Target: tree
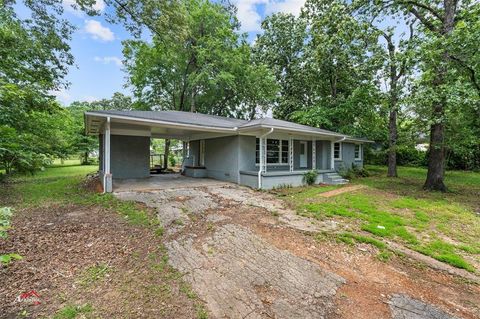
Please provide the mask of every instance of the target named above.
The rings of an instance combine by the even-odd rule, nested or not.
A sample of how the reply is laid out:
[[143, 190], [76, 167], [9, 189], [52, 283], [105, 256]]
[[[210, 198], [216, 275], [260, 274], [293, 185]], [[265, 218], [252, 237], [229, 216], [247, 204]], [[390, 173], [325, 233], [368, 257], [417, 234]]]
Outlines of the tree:
[[[448, 68], [458, 65], [468, 73], [473, 84], [478, 88], [477, 70], [479, 65], [469, 65], [468, 60], [464, 60], [462, 54], [465, 50], [450, 50], [451, 45], [454, 41], [457, 29], [466, 26], [466, 20], [478, 20], [478, 8], [479, 4], [474, 1], [463, 1], [459, 2], [455, 0], [435, 1], [411, 1], [395, 0], [389, 5], [399, 8], [417, 20], [425, 36], [425, 43], [422, 54], [422, 73], [423, 83], [431, 87], [431, 95], [427, 97], [431, 108], [430, 143], [428, 161], [428, 170], [424, 188], [428, 190], [447, 191], [444, 183], [445, 161], [446, 157], [445, 146], [445, 128], [446, 122], [445, 117], [449, 99], [447, 93], [451, 72]], [[468, 45], [477, 45], [472, 42]]]
[[311, 70], [307, 68], [305, 56], [307, 36], [307, 24], [305, 18], [297, 18], [291, 14], [278, 13], [266, 17], [262, 24], [263, 34], [258, 36], [254, 44], [253, 49], [254, 55], [256, 60], [266, 64], [274, 75], [279, 87], [279, 93], [276, 99], [276, 105], [273, 109], [274, 115], [278, 118], [285, 119], [289, 119], [293, 113], [298, 110], [300, 106], [307, 104], [311, 105], [309, 98], [311, 94], [310, 82], [307, 79]]
[[363, 22], [355, 19], [351, 14], [351, 8], [346, 2], [338, 1], [310, 0], [305, 5], [299, 18], [286, 14], [276, 14], [266, 18], [262, 25], [265, 32], [256, 39], [254, 51], [258, 59], [268, 65], [275, 75], [280, 88], [280, 92], [273, 107], [273, 113], [275, 117], [349, 134], [365, 136], [376, 139], [382, 138], [385, 130], [382, 126], [383, 121], [379, 113], [381, 106], [381, 93], [376, 82], [375, 76], [380, 66], [376, 55], [372, 54], [377, 44], [376, 34]]
[[68, 41], [73, 30], [72, 26], [60, 17], [63, 9], [61, 1], [38, 0], [40, 1], [24, 1], [23, 6], [29, 11], [31, 18], [23, 19], [16, 15], [14, 8], [16, 1], [2, 1], [0, 8], [0, 128], [2, 132], [0, 140], [0, 163], [8, 173], [14, 170], [22, 172], [32, 172], [45, 164], [48, 156], [63, 156], [66, 151], [67, 144], [62, 132], [63, 111], [53, 97], [49, 95], [49, 91], [59, 89], [67, 84], [64, 79], [69, 66], [73, 64], [73, 58], [69, 51]]
[[245, 36], [238, 33], [238, 24], [233, 12], [221, 5], [202, 0], [185, 0], [178, 9], [183, 15], [183, 31], [172, 35], [169, 30], [158, 29], [170, 27], [159, 25], [155, 30], [163, 35], [154, 34], [152, 44], [139, 40], [124, 41], [124, 52], [126, 63], [126, 69], [129, 75], [128, 83], [134, 88], [134, 95], [139, 101], [140, 107], [146, 109], [166, 109], [199, 112], [219, 115], [247, 117], [251, 114], [251, 110], [263, 106], [271, 100], [275, 93], [275, 84], [266, 67], [253, 61]]
[[[205, 0], [183, 0], [172, 3], [177, 13], [172, 13], [169, 8], [165, 8], [158, 1], [156, 5], [148, 1], [143, 1], [137, 6], [127, 7], [133, 21], [133, 29], [142, 22], [153, 32], [152, 43], [137, 39], [124, 42], [125, 67], [128, 74], [128, 83], [133, 89], [138, 108], [149, 110], [175, 110], [197, 112], [233, 117], [254, 117], [258, 108], [265, 108], [274, 97], [276, 92], [276, 86], [272, 76], [264, 65], [255, 61], [251, 55], [251, 50], [244, 35], [239, 34], [238, 29], [239, 25], [232, 8]], [[172, 32], [171, 24], [158, 23], [143, 15], [144, 10], [153, 10], [160, 13], [159, 21], [174, 19], [177, 23], [174, 28], [178, 32]], [[170, 140], [165, 141], [165, 166], [168, 162]], [[132, 12], [138, 12], [139, 16], [135, 18]]]

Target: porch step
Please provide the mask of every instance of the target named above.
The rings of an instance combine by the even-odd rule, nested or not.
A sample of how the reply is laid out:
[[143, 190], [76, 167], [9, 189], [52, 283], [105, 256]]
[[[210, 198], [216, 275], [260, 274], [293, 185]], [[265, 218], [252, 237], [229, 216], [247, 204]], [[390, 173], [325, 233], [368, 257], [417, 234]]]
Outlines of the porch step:
[[334, 172], [332, 173], [326, 173], [324, 176], [324, 182], [325, 184], [334, 185], [341, 185], [346, 184], [350, 181], [349, 180], [342, 178], [338, 173]]

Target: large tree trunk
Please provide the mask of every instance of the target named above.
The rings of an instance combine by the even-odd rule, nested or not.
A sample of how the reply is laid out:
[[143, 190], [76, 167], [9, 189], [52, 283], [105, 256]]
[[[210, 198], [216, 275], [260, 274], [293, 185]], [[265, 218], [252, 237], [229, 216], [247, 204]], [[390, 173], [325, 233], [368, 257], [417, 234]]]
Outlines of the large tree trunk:
[[388, 163], [388, 168], [387, 177], [398, 177], [397, 170], [397, 158], [396, 156], [397, 152], [396, 148], [397, 144], [397, 111], [396, 106], [390, 109], [389, 120], [389, 140]]
[[192, 88], [191, 97], [191, 107], [190, 112], [196, 112], [195, 97], [195, 93], [194, 88]]
[[164, 170], [168, 168], [168, 161], [169, 153], [170, 143], [170, 139], [165, 139], [165, 143], [164, 154], [163, 168]]
[[431, 126], [430, 131], [430, 142], [428, 160], [428, 168], [427, 177], [424, 185], [424, 189], [431, 190], [435, 190], [444, 192], [446, 191], [446, 187], [444, 183], [445, 161], [444, 132], [445, 127], [443, 120], [446, 99], [442, 99], [434, 108], [434, 122]]
[[83, 155], [83, 161], [82, 165], [86, 165], [88, 164], [89, 156], [89, 152], [87, 151], [85, 151]]
[[[424, 189], [431, 190], [446, 191], [446, 187], [444, 183], [445, 163], [445, 149], [444, 144], [445, 126], [444, 122], [445, 110], [447, 102], [443, 86], [445, 83], [445, 78], [447, 71], [447, 66], [450, 59], [447, 50], [442, 54], [442, 60], [436, 71], [436, 76], [433, 84], [441, 94], [441, 98], [433, 105], [433, 122], [430, 129], [430, 140], [427, 177], [424, 185]], [[441, 36], [446, 37], [452, 32], [454, 27], [457, 1], [453, 0], [444, 0], [444, 12], [443, 23], [441, 31]]]
[[397, 131], [397, 119], [399, 94], [398, 89], [398, 82], [404, 71], [405, 65], [401, 66], [399, 73], [397, 72], [396, 55], [396, 48], [392, 39], [392, 35], [384, 33], [384, 37], [387, 42], [387, 45], [389, 57], [389, 75], [390, 79], [389, 104], [389, 138], [388, 161], [388, 166], [387, 177], [397, 177]]

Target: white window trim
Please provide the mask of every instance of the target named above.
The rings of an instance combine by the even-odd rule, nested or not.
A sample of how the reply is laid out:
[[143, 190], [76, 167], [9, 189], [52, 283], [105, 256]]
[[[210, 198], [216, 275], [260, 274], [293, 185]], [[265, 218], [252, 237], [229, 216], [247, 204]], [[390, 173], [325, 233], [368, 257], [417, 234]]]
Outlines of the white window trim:
[[[283, 144], [282, 140], [287, 140], [289, 144], [289, 154], [290, 152], [290, 146], [291, 142], [289, 139], [275, 138], [269, 138], [271, 139], [265, 138], [265, 149], [267, 148], [268, 140], [279, 140], [279, 159], [281, 162], [282, 156], [282, 148]], [[266, 166], [290, 166], [290, 153], [288, 157], [286, 164], [285, 162], [273, 163], [265, 163]], [[255, 166], [260, 166], [260, 163], [256, 161]], [[265, 161], [268, 161], [267, 156], [265, 153]], [[258, 139], [258, 138], [259, 137], [255, 138]], [[256, 159], [256, 154], [255, 157]]]
[[[333, 156], [334, 160], [342, 160], [342, 153], [343, 147], [342, 142], [335, 142], [337, 143], [333, 143], [333, 149], [332, 147]], [[339, 156], [337, 159], [335, 156], [335, 144], [339, 144]]]
[[360, 157], [356, 157], [355, 155], [356, 151], [354, 148], [354, 154], [355, 160], [362, 160], [362, 153], [363, 155], [362, 149], [362, 145], [360, 144], [355, 144], [355, 149], [358, 145], [359, 148], [358, 151], [358, 156]]

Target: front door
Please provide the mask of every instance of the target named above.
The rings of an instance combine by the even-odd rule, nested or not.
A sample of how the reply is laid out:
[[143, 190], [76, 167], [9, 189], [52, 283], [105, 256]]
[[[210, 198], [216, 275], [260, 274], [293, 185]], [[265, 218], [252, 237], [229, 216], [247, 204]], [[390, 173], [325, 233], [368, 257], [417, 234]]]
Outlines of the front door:
[[300, 168], [307, 168], [307, 147], [308, 145], [306, 141], [301, 141], [300, 144]]

